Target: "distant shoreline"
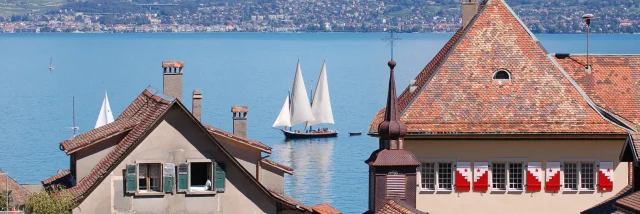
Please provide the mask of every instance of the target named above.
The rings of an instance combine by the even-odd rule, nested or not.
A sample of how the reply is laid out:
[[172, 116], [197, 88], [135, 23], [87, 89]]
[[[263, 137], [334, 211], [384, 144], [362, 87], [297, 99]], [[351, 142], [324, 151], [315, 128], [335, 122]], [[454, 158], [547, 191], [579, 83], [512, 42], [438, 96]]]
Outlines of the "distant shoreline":
[[[234, 34], [372, 34], [389, 33], [387, 32], [346, 32], [348, 31], [340, 32], [324, 32], [310, 31], [288, 32], [257, 32], [245, 31], [223, 32], [218, 31], [208, 32], [141, 32], [126, 32], [121, 32], [11, 32], [13, 33], [0, 32], [0, 35], [5, 34], [72, 34], [227, 34], [225, 33]], [[399, 34], [452, 34], [456, 32], [415, 32], [411, 33], [401, 32], [396, 32]], [[536, 35], [542, 34], [545, 35], [581, 35], [586, 33], [533, 33]], [[640, 33], [591, 33], [598, 35], [640, 35]]]

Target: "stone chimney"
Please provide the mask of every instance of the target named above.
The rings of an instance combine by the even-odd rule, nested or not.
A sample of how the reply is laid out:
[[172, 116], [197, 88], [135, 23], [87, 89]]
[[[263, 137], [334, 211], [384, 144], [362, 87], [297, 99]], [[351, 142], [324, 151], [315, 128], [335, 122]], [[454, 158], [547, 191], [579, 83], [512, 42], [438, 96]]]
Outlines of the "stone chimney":
[[248, 106], [233, 106], [231, 112], [232, 110], [233, 116], [233, 134], [243, 137], [247, 138], [247, 120]]
[[469, 23], [473, 17], [477, 14], [478, 10], [478, 4], [477, 0], [463, 0], [462, 5], [462, 27], [465, 28]]
[[183, 81], [182, 70], [184, 66], [184, 61], [177, 61], [173, 60], [171, 61], [162, 61], [162, 67], [164, 72], [163, 79], [164, 90], [164, 94], [177, 99], [181, 102], [183, 102], [183, 94], [182, 90], [183, 86]]
[[196, 89], [193, 91], [192, 100], [192, 113], [195, 118], [199, 121], [201, 122], [202, 120], [202, 97], [203, 99], [202, 93], [200, 89]]

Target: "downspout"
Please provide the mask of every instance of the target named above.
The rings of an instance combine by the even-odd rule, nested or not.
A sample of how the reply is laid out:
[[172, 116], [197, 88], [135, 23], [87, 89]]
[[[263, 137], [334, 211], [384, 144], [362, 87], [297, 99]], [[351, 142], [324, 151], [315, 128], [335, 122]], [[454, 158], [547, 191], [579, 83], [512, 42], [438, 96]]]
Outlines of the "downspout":
[[266, 159], [266, 158], [270, 157], [270, 155], [266, 155], [268, 156], [261, 157], [256, 165], [257, 169], [256, 175], [256, 179], [260, 182], [261, 168], [261, 164], [262, 160]]

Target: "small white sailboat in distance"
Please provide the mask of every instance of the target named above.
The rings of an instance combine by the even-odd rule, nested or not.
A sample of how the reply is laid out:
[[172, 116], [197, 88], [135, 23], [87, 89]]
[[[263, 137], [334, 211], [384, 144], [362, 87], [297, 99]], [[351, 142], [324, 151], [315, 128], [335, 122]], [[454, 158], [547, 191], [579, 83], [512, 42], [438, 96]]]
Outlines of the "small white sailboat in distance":
[[[312, 106], [309, 101], [303, 79], [299, 62], [298, 61], [291, 94], [287, 97], [278, 117], [272, 127], [284, 126], [286, 129], [278, 129], [284, 133], [286, 138], [306, 138], [329, 137], [333, 137], [337, 136], [338, 132], [334, 130], [322, 129], [314, 130], [310, 127], [317, 124], [326, 123], [334, 124], [334, 122], [329, 95], [328, 85], [326, 73], [326, 63], [324, 63], [316, 86], [316, 93], [313, 95]], [[291, 127], [303, 122], [307, 122], [303, 131], [292, 131]]]
[[105, 90], [105, 97], [102, 104], [96, 124], [94, 128], [98, 128], [114, 121], [114, 118], [112, 113], [111, 110], [108, 99], [107, 93]]
[[49, 69], [51, 73], [54, 69], [52, 56], [50, 59], [50, 62]]

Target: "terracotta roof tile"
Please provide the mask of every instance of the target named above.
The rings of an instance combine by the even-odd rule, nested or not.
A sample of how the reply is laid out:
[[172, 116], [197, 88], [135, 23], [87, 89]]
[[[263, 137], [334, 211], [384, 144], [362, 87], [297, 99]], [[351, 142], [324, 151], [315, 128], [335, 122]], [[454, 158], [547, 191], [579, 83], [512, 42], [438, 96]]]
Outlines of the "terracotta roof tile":
[[260, 150], [266, 153], [271, 154], [272, 148], [258, 141], [253, 140], [239, 136], [229, 132], [216, 128], [215, 127], [203, 124], [204, 126], [213, 136], [231, 138], [229, 139], [235, 140], [232, 142], [236, 142], [241, 143]]
[[47, 186], [58, 184], [62, 184], [64, 186], [69, 187], [71, 186], [70, 181], [70, 171], [71, 170], [67, 169], [53, 176], [42, 181], [42, 185]]
[[632, 143], [632, 147], [635, 151], [636, 156], [635, 158], [636, 160], [640, 160], [640, 133], [638, 132], [631, 132], [630, 135]]
[[[455, 34], [452, 38], [416, 78], [418, 89], [411, 93], [406, 89], [399, 99], [399, 106], [402, 111], [401, 119], [407, 126], [409, 134], [442, 133], [610, 133], [623, 134], [627, 131], [604, 119], [585, 99], [547, 54], [538, 41], [520, 21], [503, 0], [486, 0], [480, 11], [467, 27]], [[492, 79], [494, 72], [501, 69], [507, 70], [511, 75], [511, 80], [500, 83]], [[379, 113], [371, 124], [370, 133], [374, 134], [383, 114]]]
[[399, 200], [390, 200], [381, 208], [375, 213], [378, 214], [428, 214], [428, 213], [420, 211], [414, 208], [407, 204], [403, 201]]
[[265, 158], [266, 159], [262, 159], [262, 163], [268, 164], [272, 166], [280, 169], [284, 171], [284, 172], [289, 174], [292, 175], [294, 170], [288, 166], [275, 162], [269, 159]]
[[615, 206], [623, 208], [624, 211], [632, 211], [635, 213], [640, 213], [640, 191], [631, 194], [627, 196], [621, 198], [616, 201]]
[[591, 55], [589, 60], [592, 67], [592, 72], [585, 72], [586, 60], [586, 55], [576, 55], [572, 54], [567, 57], [556, 54], [556, 60], [564, 69], [580, 86], [597, 105], [628, 120], [638, 125], [640, 124], [640, 78], [640, 55]]
[[405, 150], [399, 150], [391, 149], [393, 150], [385, 149], [380, 149], [373, 152], [370, 156], [365, 162], [371, 166], [419, 166], [420, 162], [416, 159], [412, 152]]
[[0, 169], [0, 192], [3, 192], [7, 190], [5, 183], [8, 184], [8, 190], [12, 191], [11, 192], [11, 195], [13, 202], [10, 202], [10, 205], [15, 206], [19, 206], [24, 205], [29, 195], [29, 192], [23, 187], [19, 184], [18, 185], [17, 181], [10, 177], [2, 171]]
[[623, 189], [615, 195], [608, 199], [586, 210], [581, 212], [581, 214], [610, 214], [615, 212], [616, 210], [613, 205], [616, 201], [617, 200], [626, 196], [630, 195], [632, 192], [632, 187], [629, 185]]
[[306, 205], [299, 201], [284, 194], [278, 193], [279, 192], [269, 190], [276, 200], [290, 207], [298, 209], [307, 212], [312, 212], [313, 210], [311, 207]]
[[343, 213], [327, 204], [322, 204], [320, 205], [314, 206], [312, 207], [313, 211], [314, 214], [341, 214]]
[[63, 141], [61, 145], [67, 154], [71, 154], [77, 151], [117, 135], [122, 134], [129, 131], [135, 127], [139, 121], [135, 120], [127, 119], [120, 119], [115, 121], [88, 132], [83, 133], [71, 139]]

